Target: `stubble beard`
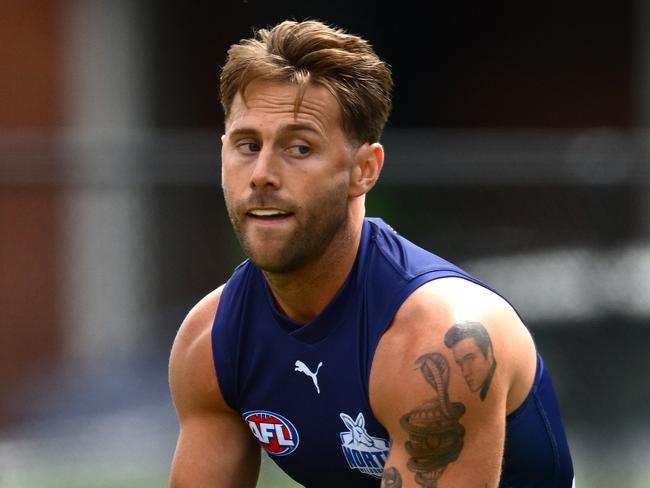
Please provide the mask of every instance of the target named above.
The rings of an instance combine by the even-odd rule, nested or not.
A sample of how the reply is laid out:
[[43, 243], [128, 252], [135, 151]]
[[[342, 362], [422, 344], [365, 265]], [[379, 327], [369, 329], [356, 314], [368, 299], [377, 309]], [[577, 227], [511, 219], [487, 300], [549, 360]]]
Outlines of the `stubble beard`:
[[247, 257], [258, 267], [266, 272], [274, 274], [284, 274], [293, 272], [322, 257], [334, 242], [345, 236], [348, 219], [348, 209], [347, 192], [342, 189], [337, 188], [310, 202], [308, 207], [301, 207], [296, 209], [298, 216], [293, 215], [298, 225], [294, 232], [284, 238], [285, 241], [276, 258], [264, 252], [264, 242], [257, 242], [246, 231], [245, 218], [234, 203], [230, 202], [228, 196], [224, 193], [228, 213], [236, 235]]

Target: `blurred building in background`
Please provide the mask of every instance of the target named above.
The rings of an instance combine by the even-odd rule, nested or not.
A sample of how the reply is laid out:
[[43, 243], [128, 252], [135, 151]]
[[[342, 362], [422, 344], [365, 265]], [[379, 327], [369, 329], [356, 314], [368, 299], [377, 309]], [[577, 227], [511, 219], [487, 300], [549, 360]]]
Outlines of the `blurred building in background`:
[[543, 4], [471, 2], [438, 4], [432, 16], [422, 14], [414, 3], [381, 10], [374, 2], [259, 2], [255, 0], [188, 3], [146, 0], [0, 0], [0, 461], [0, 487], [55, 486], [161, 486], [175, 443], [176, 425], [166, 386], [166, 363], [174, 332], [193, 303], [224, 281], [242, 257], [227, 220], [219, 189], [219, 137], [223, 126], [218, 97], [218, 73], [229, 45], [285, 18], [317, 18], [365, 36], [392, 67], [396, 83], [393, 113], [383, 139], [388, 158], [380, 183], [368, 199], [368, 214], [382, 216], [409, 239], [455, 262], [503, 292], [523, 316], [553, 372], [575, 456], [579, 486], [650, 486], [650, 413], [646, 407], [650, 400], [650, 221], [650, 3], [641, 0], [552, 2]]

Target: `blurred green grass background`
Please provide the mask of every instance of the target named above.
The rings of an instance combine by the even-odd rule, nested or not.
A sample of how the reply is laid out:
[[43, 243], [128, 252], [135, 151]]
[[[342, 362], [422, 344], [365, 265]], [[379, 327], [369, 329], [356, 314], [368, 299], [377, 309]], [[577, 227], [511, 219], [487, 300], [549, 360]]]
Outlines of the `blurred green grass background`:
[[[131, 476], [116, 469], [112, 474], [108, 471], [96, 474], [82, 470], [75, 472], [58, 469], [49, 471], [34, 471], [17, 476], [13, 479], [6, 478], [0, 473], [0, 488], [158, 488], [167, 486], [167, 473], [157, 473], [150, 476], [135, 475]], [[576, 488], [603, 488], [615, 486], [630, 488], [650, 488], [650, 479], [627, 479], [625, 473], [617, 472], [613, 466], [608, 475], [605, 469], [596, 473], [582, 472], [578, 467], [576, 475]], [[302, 487], [289, 478], [267, 458], [263, 458], [258, 488], [297, 488]]]
[[[166, 487], [168, 483], [167, 472], [153, 473], [149, 475], [138, 473], [126, 473], [117, 467], [112, 470], [106, 468], [100, 472], [83, 468], [77, 469], [70, 467], [69, 468], [41, 469], [36, 468], [27, 472], [0, 473], [0, 488], [157, 488]], [[262, 460], [260, 475], [258, 488], [297, 488], [301, 487], [280, 470], [271, 460], [264, 456]]]

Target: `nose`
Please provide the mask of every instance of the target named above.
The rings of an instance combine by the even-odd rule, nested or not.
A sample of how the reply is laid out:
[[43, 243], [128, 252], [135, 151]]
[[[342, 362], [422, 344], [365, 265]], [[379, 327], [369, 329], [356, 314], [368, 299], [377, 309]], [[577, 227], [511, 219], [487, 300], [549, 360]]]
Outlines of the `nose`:
[[272, 148], [267, 147], [263, 147], [255, 161], [250, 178], [250, 186], [254, 189], [260, 189], [268, 187], [276, 189], [280, 188], [280, 162], [274, 155]]

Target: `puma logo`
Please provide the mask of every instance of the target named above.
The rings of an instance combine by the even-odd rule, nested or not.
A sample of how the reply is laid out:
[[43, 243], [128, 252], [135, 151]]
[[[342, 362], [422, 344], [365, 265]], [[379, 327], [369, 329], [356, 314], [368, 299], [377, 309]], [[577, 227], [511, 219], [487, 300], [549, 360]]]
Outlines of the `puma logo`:
[[314, 384], [316, 388], [318, 394], [320, 394], [320, 391], [317, 378], [318, 371], [323, 364], [322, 362], [319, 362], [315, 372], [311, 372], [309, 368], [301, 361], [297, 360], [295, 363], [295, 367], [294, 371], [301, 372], [310, 377], [311, 377]]

